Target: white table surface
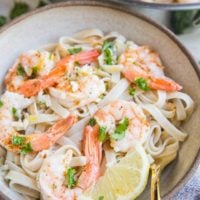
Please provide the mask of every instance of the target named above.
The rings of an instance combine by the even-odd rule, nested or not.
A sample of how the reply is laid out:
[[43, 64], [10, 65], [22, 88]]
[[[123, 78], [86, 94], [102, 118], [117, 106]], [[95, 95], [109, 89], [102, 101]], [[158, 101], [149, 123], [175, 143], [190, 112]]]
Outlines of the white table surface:
[[[200, 200], [200, 166], [199, 168], [193, 177], [181, 190], [173, 199], [174, 200]], [[193, 30], [193, 31], [183, 35], [179, 36], [178, 37], [191, 52], [195, 58], [199, 63], [200, 59], [200, 27], [199, 29]], [[137, 11], [141, 12], [141, 13], [151, 17], [153, 19], [159, 23], [163, 25], [169, 26], [169, 21], [168, 23], [169, 15], [170, 13], [165, 11], [148, 9], [137, 9]], [[0, 0], [0, 15], [8, 15], [9, 11], [13, 4], [13, 0]], [[31, 8], [35, 8], [37, 6], [38, 0], [22, 0], [29, 3], [31, 7]]]

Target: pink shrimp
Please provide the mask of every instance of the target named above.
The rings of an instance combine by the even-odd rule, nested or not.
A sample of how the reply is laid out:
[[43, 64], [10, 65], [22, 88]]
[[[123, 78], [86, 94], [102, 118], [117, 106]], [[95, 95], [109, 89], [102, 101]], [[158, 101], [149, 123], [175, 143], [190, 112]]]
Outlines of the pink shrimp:
[[151, 89], [160, 90], [164, 90], [169, 92], [181, 90], [183, 88], [179, 84], [172, 80], [164, 76], [163, 71], [163, 69], [159, 56], [148, 47], [144, 46], [133, 49], [129, 49], [124, 52], [121, 56], [119, 62], [124, 65], [123, 73], [126, 78], [131, 82], [135, 81], [138, 78], [142, 78], [140, 77], [147, 79], [148, 84]]
[[84, 138], [83, 147], [85, 156], [88, 158], [88, 162], [79, 178], [78, 183], [78, 187], [79, 187], [84, 190], [91, 186], [92, 185], [96, 182], [100, 174], [100, 167], [102, 156], [102, 147], [101, 149], [102, 144], [101, 143], [98, 139], [99, 129], [98, 125], [96, 125], [93, 127], [89, 126], [86, 126], [84, 134]]
[[[20, 151], [25, 153], [34, 152], [38, 152], [42, 150], [50, 148], [53, 144], [55, 144], [57, 140], [65, 134], [73, 125], [76, 121], [77, 120], [75, 116], [70, 116], [65, 119], [62, 119], [57, 122], [49, 128], [46, 132], [42, 133], [33, 133], [29, 135], [24, 135], [20, 134], [16, 131], [13, 129], [11, 130], [6, 127], [1, 127], [1, 131], [5, 131], [3, 132], [5, 133], [0, 136], [0, 142], [7, 150], [15, 152], [20, 152]], [[6, 131], [10, 131], [10, 132], [6, 134]]]
[[[12, 88], [11, 92], [12, 91], [18, 92], [26, 97], [29, 97], [37, 95], [39, 91], [43, 90], [49, 87], [54, 85], [58, 80], [60, 78], [66, 74], [66, 71], [69, 75], [73, 70], [73, 68], [76, 63], [78, 63], [81, 65], [88, 64], [95, 61], [99, 55], [99, 52], [96, 50], [92, 50], [88, 51], [83, 51], [79, 53], [73, 55], [69, 55], [56, 63], [56, 67], [47, 74], [37, 78], [33, 79], [26, 80], [16, 89]], [[16, 67], [9, 72], [9, 73], [6, 78], [6, 84], [8, 84], [16, 75], [17, 77], [16, 71]], [[8, 89], [10, 88], [12, 87], [8, 87]]]
[[[87, 159], [87, 162], [85, 166], [83, 166], [83, 170], [80, 176], [78, 177], [76, 186], [69, 188], [66, 183], [66, 179], [65, 175], [67, 170], [71, 167], [70, 162], [73, 155], [70, 153], [70, 149], [64, 156], [63, 154], [59, 155], [53, 155], [46, 160], [41, 169], [38, 176], [38, 184], [41, 189], [42, 193], [44, 199], [65, 200], [76, 200], [79, 194], [81, 193], [89, 187], [96, 183], [97, 180], [100, 175], [100, 167], [102, 155], [102, 145], [98, 138], [98, 131], [99, 129], [97, 125], [93, 127], [89, 126], [85, 127], [83, 143], [83, 151]], [[55, 165], [59, 166], [59, 171], [54, 167]], [[79, 167], [81, 166], [76, 166]]]

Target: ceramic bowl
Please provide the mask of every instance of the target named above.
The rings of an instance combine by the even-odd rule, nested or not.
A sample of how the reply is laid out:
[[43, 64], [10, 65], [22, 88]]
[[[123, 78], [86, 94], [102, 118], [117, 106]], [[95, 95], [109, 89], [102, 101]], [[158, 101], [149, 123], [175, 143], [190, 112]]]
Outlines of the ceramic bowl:
[[[177, 159], [169, 166], [165, 170], [161, 178], [161, 193], [164, 200], [170, 200], [189, 179], [199, 164], [200, 128], [200, 96], [199, 87], [200, 89], [198, 67], [194, 60], [182, 44], [178, 41], [176, 37], [166, 29], [145, 17], [135, 13], [127, 8], [122, 8], [118, 5], [113, 3], [102, 3], [98, 1], [69, 1], [65, 3], [54, 4], [28, 14], [14, 21], [2, 29], [0, 33], [0, 81], [3, 83], [4, 76], [15, 59], [20, 53], [28, 50], [37, 48], [48, 43], [56, 42], [60, 36], [69, 35], [86, 28], [99, 28], [105, 32], [118, 31], [129, 39], [134, 41], [140, 45], [144, 44], [153, 47], [161, 56], [163, 62], [166, 67], [165, 69], [168, 76], [180, 83], [184, 87], [184, 91], [192, 97], [195, 103], [195, 110], [189, 120], [183, 123], [182, 127], [189, 135], [187, 139], [181, 146]], [[9, 189], [4, 182], [0, 180], [0, 193], [3, 199], [8, 199], [19, 200], [24, 198]], [[139, 199], [145, 200], [149, 199], [149, 192], [147, 188]]]
[[196, 9], [200, 8], [200, 2], [192, 3], [163, 3], [149, 2], [141, 0], [114, 0], [112, 1], [118, 2], [131, 6], [137, 6], [142, 7], [155, 9], [170, 10], [189, 10]]

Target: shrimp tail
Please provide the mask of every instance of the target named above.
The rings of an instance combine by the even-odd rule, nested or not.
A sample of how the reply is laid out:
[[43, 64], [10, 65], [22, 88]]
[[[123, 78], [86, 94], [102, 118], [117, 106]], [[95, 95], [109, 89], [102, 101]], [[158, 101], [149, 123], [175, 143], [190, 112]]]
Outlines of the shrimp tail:
[[92, 62], [94, 62], [100, 54], [97, 50], [91, 50], [87, 51], [82, 51], [76, 54], [68, 56], [62, 59], [58, 62], [56, 66], [58, 67], [62, 67], [63, 66], [67, 67], [67, 73], [70, 74], [73, 70], [74, 63], [76, 63], [76, 62], [80, 64], [80, 65], [89, 64]]
[[19, 87], [19, 93], [24, 95], [25, 97], [29, 97], [37, 95], [40, 91], [45, 89], [49, 87], [50, 86], [54, 85], [58, 78], [65, 74], [65, 66], [60, 66], [55, 68], [49, 73], [50, 74], [44, 76], [40, 79], [35, 79], [29, 80], [25, 82], [24, 83], [24, 84]]
[[74, 55], [74, 61], [77, 62], [82, 65], [86, 64], [90, 64], [90, 63], [95, 61], [100, 54], [97, 50], [90, 50], [88, 51], [83, 51], [79, 53]]
[[72, 127], [75, 122], [76, 124], [77, 118], [74, 116], [70, 116], [65, 119], [63, 119], [59, 121], [47, 130], [47, 132], [43, 134], [33, 134], [28, 136], [30, 141], [31, 146], [33, 150], [33, 151], [37, 152], [43, 150], [43, 149], [47, 149], [57, 142], [56, 141], [60, 138]]
[[82, 173], [79, 178], [78, 184], [78, 188], [79, 187], [84, 190], [94, 184], [98, 178], [100, 174], [100, 167], [102, 156], [102, 144], [98, 139], [99, 128], [96, 124], [94, 127], [88, 126], [85, 127], [84, 136], [83, 146], [84, 152], [88, 160], [88, 162], [85, 167], [83, 172]]
[[152, 89], [163, 90], [170, 92], [177, 91], [181, 90], [182, 88], [183, 87], [174, 81], [170, 79], [166, 78], [152, 78], [149, 84], [150, 84], [150, 86]]
[[76, 124], [77, 118], [74, 116], [70, 116], [65, 119], [63, 119], [59, 121], [51, 127], [44, 133], [35, 133], [28, 135], [22, 135], [17, 133], [19, 132], [16, 132], [3, 139], [1, 142], [6, 149], [13, 152], [20, 152], [22, 149], [24, 145], [23, 146], [12, 144], [12, 142], [13, 136], [17, 136], [23, 138], [24, 138], [25, 144], [26, 146], [28, 143], [30, 152], [38, 152], [42, 150], [50, 148], [53, 144], [55, 144], [57, 140], [61, 137], [72, 127], [75, 122]]

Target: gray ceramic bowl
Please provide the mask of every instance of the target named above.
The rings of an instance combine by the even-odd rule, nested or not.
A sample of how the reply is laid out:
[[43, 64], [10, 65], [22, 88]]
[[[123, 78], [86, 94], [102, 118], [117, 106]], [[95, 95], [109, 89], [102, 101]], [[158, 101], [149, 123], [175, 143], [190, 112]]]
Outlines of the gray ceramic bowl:
[[198, 3], [156, 3], [146, 2], [142, 0], [113, 0], [113, 1], [132, 6], [138, 6], [148, 8], [156, 9], [171, 10], [187, 10], [196, 9], [200, 8], [200, 2]]
[[[69, 35], [86, 28], [98, 28], [106, 32], [113, 31], [117, 31], [139, 44], [144, 44], [152, 46], [156, 51], [160, 53], [163, 62], [166, 67], [166, 73], [171, 77], [184, 86], [184, 91], [188, 93], [193, 99], [195, 103], [195, 110], [190, 119], [181, 126], [190, 134], [186, 141], [182, 144], [177, 159], [163, 172], [161, 180], [161, 189], [163, 199], [169, 200], [189, 179], [199, 164], [200, 128], [200, 96], [199, 87], [200, 89], [198, 67], [194, 60], [182, 44], [178, 41], [174, 35], [164, 28], [154, 22], [127, 9], [119, 8], [119, 5], [104, 3], [97, 1], [67, 1], [69, 2], [58, 4], [54, 4], [28, 14], [11, 23], [1, 30], [0, 35], [0, 64], [1, 68], [0, 75], [0, 79], [2, 84], [6, 72], [13, 62], [16, 57], [22, 52], [33, 48], [37, 48], [45, 44], [57, 41], [60, 36]], [[6, 199], [10, 199], [17, 200], [24, 199], [12, 191], [0, 180], [0, 195]], [[150, 199], [147, 188], [140, 198], [144, 200]]]

